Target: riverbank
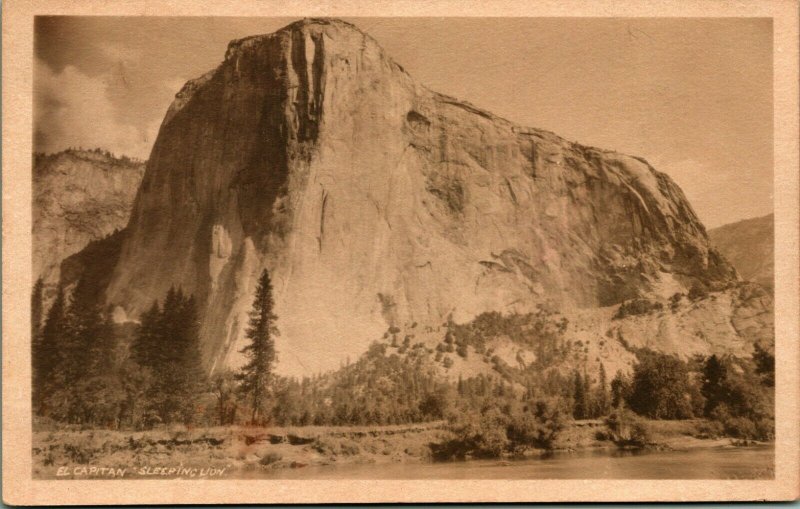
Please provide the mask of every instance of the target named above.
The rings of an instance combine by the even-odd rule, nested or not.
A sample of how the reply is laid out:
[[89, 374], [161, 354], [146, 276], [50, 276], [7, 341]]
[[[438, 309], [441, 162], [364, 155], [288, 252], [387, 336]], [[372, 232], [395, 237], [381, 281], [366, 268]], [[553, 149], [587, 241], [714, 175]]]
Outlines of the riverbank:
[[[68, 431], [36, 431], [33, 435], [33, 472], [35, 478], [156, 478], [192, 477], [225, 478], [256, 475], [260, 472], [284, 469], [299, 469], [338, 466], [432, 463], [430, 444], [440, 442], [448, 437], [445, 421], [431, 423], [392, 426], [267, 428], [236, 426], [195, 429], [180, 428], [143, 431], [83, 430]], [[651, 442], [647, 447], [664, 450], [735, 447], [737, 442], [729, 438], [705, 438], [703, 420], [682, 421], [647, 421]], [[607, 439], [608, 429], [602, 420], [572, 422], [560, 435], [554, 447], [561, 453], [613, 450], [618, 447]], [[547, 451], [528, 451], [531, 457], [545, 455]]]
[[58, 478], [109, 477], [108, 472], [85, 470], [84, 466], [115, 469], [115, 473], [125, 468], [124, 477], [179, 477], [185, 475], [179, 468], [215, 469], [224, 471], [220, 476], [227, 477], [241, 471], [319, 466], [430, 461], [429, 443], [440, 441], [446, 432], [444, 422], [374, 427], [257, 427], [235, 426], [194, 429], [167, 429], [143, 431], [84, 430], [80, 431], [38, 431], [33, 433], [33, 462], [34, 478]]

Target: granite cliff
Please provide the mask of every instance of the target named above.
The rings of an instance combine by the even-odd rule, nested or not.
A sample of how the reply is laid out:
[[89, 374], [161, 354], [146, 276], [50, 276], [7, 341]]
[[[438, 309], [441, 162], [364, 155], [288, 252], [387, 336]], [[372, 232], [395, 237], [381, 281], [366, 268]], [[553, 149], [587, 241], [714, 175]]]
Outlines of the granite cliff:
[[38, 154], [34, 155], [33, 174], [33, 266], [35, 280], [41, 278], [50, 292], [60, 280], [60, 266], [63, 260], [79, 252], [91, 242], [98, 241], [125, 227], [128, 221], [133, 201], [144, 172], [144, 162], [114, 156], [102, 150], [70, 150], [52, 154]]
[[266, 266], [273, 275], [279, 321], [279, 370], [288, 374], [337, 368], [345, 357], [358, 355], [390, 326], [439, 325], [450, 318], [462, 323], [485, 311], [528, 312], [544, 302], [567, 313], [613, 306], [637, 297], [666, 298], [696, 286], [720, 290], [739, 279], [734, 268], [709, 244], [706, 231], [676, 183], [640, 158], [577, 144], [546, 131], [518, 126], [468, 103], [433, 92], [418, 83], [384, 53], [375, 40], [345, 22], [324, 19], [298, 21], [275, 33], [232, 41], [221, 65], [184, 86], [163, 119], [106, 292], [106, 298], [134, 318], [175, 284], [196, 295], [205, 316], [201, 336], [210, 370], [237, 365], [257, 275]]

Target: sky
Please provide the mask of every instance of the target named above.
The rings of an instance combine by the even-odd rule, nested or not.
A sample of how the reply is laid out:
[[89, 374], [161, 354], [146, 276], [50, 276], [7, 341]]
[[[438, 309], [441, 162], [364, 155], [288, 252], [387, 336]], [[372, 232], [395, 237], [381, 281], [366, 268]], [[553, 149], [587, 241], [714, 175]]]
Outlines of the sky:
[[[657, 169], [670, 175], [679, 184], [707, 228], [772, 212], [773, 161], [772, 28], [770, 19], [592, 18], [346, 18], [370, 35], [419, 82], [434, 90], [463, 99], [521, 125], [547, 129], [575, 142], [644, 157]], [[228, 18], [98, 17], [38, 17], [35, 24], [34, 145], [36, 151], [54, 152], [69, 147], [99, 147], [146, 160], [168, 105], [184, 83], [221, 63], [229, 40], [274, 31], [297, 18]]]

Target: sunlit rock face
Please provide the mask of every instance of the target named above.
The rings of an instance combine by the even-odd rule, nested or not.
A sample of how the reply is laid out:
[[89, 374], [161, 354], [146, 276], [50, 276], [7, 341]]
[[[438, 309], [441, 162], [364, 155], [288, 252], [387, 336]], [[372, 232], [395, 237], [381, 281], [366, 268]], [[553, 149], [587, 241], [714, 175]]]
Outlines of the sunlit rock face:
[[524, 312], [545, 301], [566, 310], [609, 305], [665, 288], [684, 291], [697, 282], [714, 285], [736, 279], [735, 271], [709, 246], [705, 231], [677, 185], [639, 158], [579, 145], [542, 130], [523, 128], [456, 99], [440, 95], [419, 84], [385, 54], [374, 40], [346, 22], [304, 19], [272, 34], [232, 41], [221, 66], [184, 86], [164, 119], [137, 197], [120, 257], [107, 292], [108, 299], [134, 317], [176, 284], [197, 296], [204, 312], [203, 345], [210, 370], [238, 366], [256, 280], [263, 267], [271, 270], [277, 303], [279, 371], [295, 375], [337, 368], [347, 356], [355, 357], [392, 324], [440, 324], [449, 317], [462, 322], [483, 311]]

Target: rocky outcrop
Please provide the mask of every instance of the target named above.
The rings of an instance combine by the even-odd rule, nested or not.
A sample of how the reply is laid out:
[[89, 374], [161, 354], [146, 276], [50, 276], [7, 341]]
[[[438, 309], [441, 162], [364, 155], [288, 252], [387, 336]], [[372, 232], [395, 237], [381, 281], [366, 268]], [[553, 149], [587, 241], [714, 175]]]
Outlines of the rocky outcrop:
[[709, 231], [709, 235], [712, 243], [737, 270], [743, 279], [757, 282], [772, 292], [774, 285], [774, 215], [770, 214], [763, 217], [748, 219], [718, 227]]
[[735, 270], [709, 245], [704, 228], [675, 182], [642, 159], [572, 143], [546, 131], [521, 127], [465, 102], [430, 91], [419, 84], [385, 54], [374, 40], [347, 23], [330, 20], [302, 20], [272, 34], [232, 41], [220, 66], [183, 87], [164, 119], [136, 200], [125, 240], [107, 292], [108, 300], [135, 316], [175, 284], [196, 295], [204, 311], [203, 340], [208, 367], [236, 366], [257, 276], [264, 266], [272, 272], [279, 320], [279, 370], [287, 374], [337, 368], [344, 357], [358, 355], [392, 323], [440, 324], [449, 317], [463, 323], [482, 311], [524, 312], [545, 301], [564, 310], [608, 306], [641, 294], [686, 289], [699, 282], [710, 288], [736, 279]]
[[50, 290], [58, 283], [60, 276], [60, 265], [65, 258], [77, 253], [91, 242], [99, 240], [125, 227], [128, 221], [133, 201], [144, 172], [144, 162], [115, 157], [104, 151], [67, 150], [59, 153], [48, 155], [38, 154], [34, 157], [33, 174], [33, 256], [34, 278], [41, 278]]

